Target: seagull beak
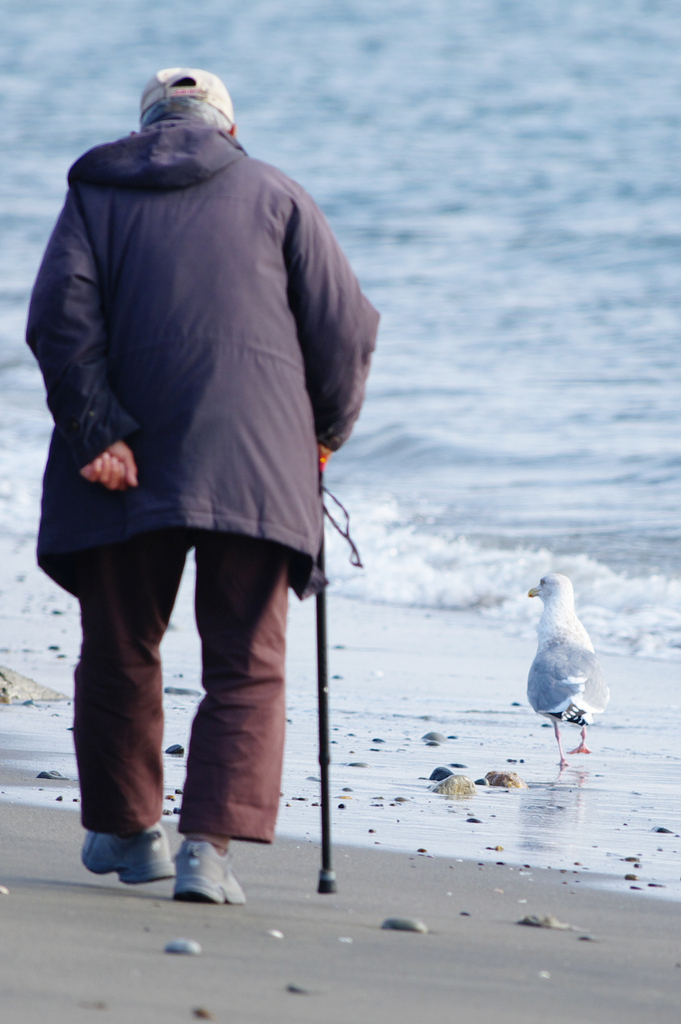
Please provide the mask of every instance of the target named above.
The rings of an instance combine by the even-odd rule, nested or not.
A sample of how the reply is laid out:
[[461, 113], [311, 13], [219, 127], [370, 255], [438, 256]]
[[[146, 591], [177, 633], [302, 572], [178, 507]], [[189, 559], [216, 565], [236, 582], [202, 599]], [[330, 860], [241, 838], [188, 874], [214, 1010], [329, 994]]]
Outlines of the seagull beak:
[[531, 589], [528, 593], [528, 597], [533, 598], [539, 596], [539, 589], [540, 588], [536, 587]]

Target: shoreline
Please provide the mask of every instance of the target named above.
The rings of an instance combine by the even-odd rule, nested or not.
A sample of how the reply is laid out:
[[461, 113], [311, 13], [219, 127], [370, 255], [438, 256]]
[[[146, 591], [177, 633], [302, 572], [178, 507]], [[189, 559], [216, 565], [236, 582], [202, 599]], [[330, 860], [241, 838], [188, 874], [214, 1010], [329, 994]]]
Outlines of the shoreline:
[[[418, 849], [471, 862], [494, 862], [501, 856], [508, 863], [573, 872], [577, 866], [582, 886], [590, 875], [618, 892], [636, 889], [672, 902], [681, 899], [677, 786], [681, 760], [677, 753], [676, 665], [608, 655], [600, 656], [612, 691], [611, 707], [589, 734], [593, 755], [574, 758], [572, 767], [559, 773], [554, 736], [528, 708], [523, 690], [535, 644], [499, 633], [473, 614], [368, 604], [331, 595], [329, 602], [332, 752], [331, 785], [334, 842], [373, 849], [414, 853]], [[291, 601], [288, 658], [288, 731], [278, 835], [318, 841], [319, 834], [314, 603]], [[53, 805], [52, 784], [39, 786], [37, 771], [54, 769], [75, 780], [68, 701], [55, 706], [0, 706], [0, 801]], [[4, 607], [0, 619], [17, 637], [16, 652], [0, 653], [0, 661], [54, 688], [70, 694], [78, 636], [76, 604], [36, 570], [26, 575], [34, 600], [14, 606], [14, 624]], [[165, 695], [166, 728], [164, 746], [187, 742], [193, 711], [200, 697], [199, 650], [191, 603], [191, 573], [187, 572], [163, 647], [166, 686], [193, 690], [195, 695]], [[518, 770], [530, 789], [512, 792], [480, 787], [476, 796], [459, 802], [431, 793], [428, 778], [435, 767], [453, 763], [474, 780], [495, 769]], [[185, 758], [164, 757], [167, 793], [183, 785]], [[421, 737], [431, 729], [453, 737], [437, 748], [427, 747]], [[2, 772], [14, 764], [24, 782], [13, 786]], [[625, 858], [635, 856], [642, 867], [633, 872]], [[77, 807], [66, 793], [59, 806]], [[671, 830], [662, 836], [651, 831], [658, 825]], [[654, 671], [655, 687], [645, 685]]]

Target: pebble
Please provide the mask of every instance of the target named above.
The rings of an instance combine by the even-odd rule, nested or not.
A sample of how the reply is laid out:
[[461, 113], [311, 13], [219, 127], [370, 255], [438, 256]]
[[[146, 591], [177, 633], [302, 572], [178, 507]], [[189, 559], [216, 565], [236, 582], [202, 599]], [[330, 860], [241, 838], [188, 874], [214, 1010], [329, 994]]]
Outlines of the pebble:
[[215, 1020], [217, 1019], [214, 1013], [208, 1009], [203, 1007], [197, 1007], [192, 1010], [194, 1018], [198, 1019], [209, 1020]]
[[381, 926], [382, 929], [416, 932], [423, 934], [428, 934], [428, 929], [425, 923], [418, 919], [407, 917], [392, 917], [384, 920]]
[[284, 939], [284, 934], [280, 930], [276, 929], [271, 929], [266, 932], [266, 934], [274, 938], [279, 939]]
[[315, 776], [308, 776], [307, 778], [306, 776], [306, 781], [311, 781], [316, 783], [320, 783], [321, 779]]
[[579, 935], [578, 940], [581, 941], [594, 942], [598, 942], [598, 939], [594, 936], [589, 934]]
[[402, 803], [409, 802], [409, 798], [401, 797], [399, 796], [394, 798], [394, 802], [397, 803]]
[[429, 781], [441, 781], [445, 779], [454, 774], [449, 768], [442, 766], [435, 768], [429, 777]]
[[475, 780], [475, 785], [478, 786], [489, 786], [490, 784], [486, 778], [481, 778], [477, 780]]
[[467, 765], [459, 763], [450, 763], [449, 767], [453, 768], [464, 769], [468, 767]]
[[164, 693], [171, 695], [194, 696], [200, 696], [201, 692], [197, 690], [188, 688], [168, 686], [164, 688]]
[[516, 772], [508, 771], [492, 771], [487, 773], [485, 777], [490, 786], [502, 787], [507, 789], [514, 788], [529, 788], [522, 778]]
[[427, 733], [422, 736], [422, 740], [427, 741], [431, 741], [439, 743], [443, 743], [446, 742], [446, 738], [441, 732], [432, 731]]
[[470, 817], [465, 820], [469, 823], [482, 823], [481, 820], [474, 817]]
[[432, 791], [438, 794], [458, 797], [463, 798], [476, 795], [476, 791], [475, 786], [471, 779], [466, 776], [452, 774], [433, 787]]
[[627, 873], [629, 874], [625, 874], [624, 879], [630, 881], [638, 881], [640, 876], [636, 876], [638, 875], [631, 873]]
[[296, 984], [291, 983], [287, 985], [286, 990], [291, 993], [295, 994], [306, 995], [310, 994], [310, 990]]
[[552, 914], [542, 916], [528, 915], [516, 923], [522, 925], [557, 930], [572, 930], [572, 926], [559, 920]]
[[376, 743], [381, 743], [381, 744], [386, 742], [383, 738], [374, 737], [371, 742]]
[[348, 764], [348, 766], [353, 767], [364, 768], [368, 768], [371, 766], [367, 763], [363, 762], [353, 762]]
[[673, 834], [671, 830], [665, 827], [661, 826], [657, 826], [652, 829], [653, 833], [658, 833]]
[[6, 886], [2, 885], [0, 885], [0, 895], [9, 895], [10, 891], [9, 890]]
[[347, 793], [354, 792], [354, 790], [350, 787], [343, 787], [342, 792]]
[[185, 752], [184, 747], [180, 744], [176, 743], [168, 747], [165, 751], [166, 754], [177, 756], [182, 756]]
[[183, 938], [177, 938], [170, 941], [164, 948], [164, 952], [172, 954], [193, 955], [200, 955], [202, 951], [200, 944], [194, 940]]
[[42, 771], [35, 777], [38, 779], [55, 779], [62, 780], [67, 778], [59, 772], [55, 770], [51, 770], [49, 771]]

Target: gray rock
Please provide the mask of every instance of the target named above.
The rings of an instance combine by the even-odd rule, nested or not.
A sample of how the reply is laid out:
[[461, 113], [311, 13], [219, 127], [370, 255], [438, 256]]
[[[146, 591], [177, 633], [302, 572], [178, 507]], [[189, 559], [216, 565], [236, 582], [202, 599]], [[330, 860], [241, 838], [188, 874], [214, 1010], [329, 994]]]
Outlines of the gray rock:
[[442, 744], [438, 741], [432, 740], [428, 740], [425, 745], [429, 747], [438, 747]]
[[364, 768], [368, 768], [371, 766], [367, 763], [363, 762], [351, 762], [348, 766], [353, 767]]
[[532, 915], [528, 915], [517, 922], [520, 925], [557, 930], [573, 930], [571, 925], [560, 921], [553, 914], [549, 914], [542, 916]]
[[446, 742], [446, 738], [441, 732], [432, 731], [427, 733], [422, 736], [422, 740], [427, 741], [434, 741], [440, 743]]
[[68, 699], [64, 694], [42, 686], [30, 679], [11, 669], [0, 666], [0, 703], [19, 703], [27, 701], [43, 700], [47, 701]]
[[440, 795], [453, 796], [461, 798], [465, 797], [476, 796], [476, 791], [475, 786], [471, 779], [466, 776], [452, 774], [432, 787], [432, 791]]
[[429, 778], [430, 781], [441, 781], [454, 774], [448, 767], [441, 766], [434, 769]]
[[450, 763], [450, 768], [464, 769], [469, 767], [464, 764], [458, 763]]
[[375, 737], [376, 738], [373, 738], [371, 742], [376, 743], [384, 743], [386, 742], [384, 739]]
[[671, 830], [665, 827], [661, 826], [657, 826], [652, 829], [652, 832], [657, 833], [673, 834]]
[[55, 770], [50, 770], [48, 771], [41, 771], [35, 778], [42, 779], [63, 780], [67, 778]]
[[408, 917], [390, 917], [383, 921], [381, 928], [387, 930], [394, 930], [414, 932], [424, 934], [428, 934], [428, 929], [425, 923], [419, 919]]
[[166, 754], [177, 756], [182, 756], [185, 752], [184, 747], [180, 744], [173, 744], [165, 750]]
[[195, 940], [183, 938], [177, 938], [170, 941], [164, 948], [164, 952], [173, 954], [190, 955], [199, 955], [202, 951], [200, 944]]
[[164, 688], [164, 693], [171, 695], [194, 696], [201, 696], [201, 691], [189, 688], [168, 686]]
[[286, 989], [289, 993], [303, 995], [307, 995], [311, 994], [311, 990], [308, 989], [296, 984], [291, 983], [287, 985]]
[[475, 780], [475, 785], [478, 786], [488, 786], [490, 785], [489, 781], [485, 778], [481, 778], [477, 780]]

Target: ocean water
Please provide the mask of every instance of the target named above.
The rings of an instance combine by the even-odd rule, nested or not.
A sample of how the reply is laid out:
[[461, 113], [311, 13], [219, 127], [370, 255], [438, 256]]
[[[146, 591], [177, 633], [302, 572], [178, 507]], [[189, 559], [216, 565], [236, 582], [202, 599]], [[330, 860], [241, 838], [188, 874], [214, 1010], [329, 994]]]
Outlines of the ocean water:
[[332, 461], [327, 482], [350, 509], [366, 569], [350, 570], [340, 544], [330, 538], [330, 566], [336, 592], [369, 601], [476, 611], [501, 629], [529, 634], [539, 610], [524, 595], [544, 571], [557, 568], [574, 579], [580, 613], [598, 649], [649, 657], [681, 658], [681, 397], [680, 393], [681, 215], [681, 21], [675, 0], [601, 0], [597, 3], [544, 0], [293, 0], [206, 1], [196, 8], [177, 2], [28, 0], [5, 10], [0, 49], [4, 71], [0, 103], [0, 441], [0, 531], [24, 539], [36, 530], [40, 480], [50, 428], [38, 374], [22, 339], [28, 295], [47, 238], [63, 201], [66, 169], [83, 150], [135, 129], [138, 92], [156, 68], [183, 64], [208, 68], [222, 76], [233, 94], [242, 142], [251, 154], [275, 163], [307, 187], [323, 207], [383, 321], [365, 408], [352, 440]]

